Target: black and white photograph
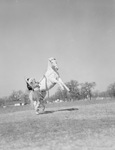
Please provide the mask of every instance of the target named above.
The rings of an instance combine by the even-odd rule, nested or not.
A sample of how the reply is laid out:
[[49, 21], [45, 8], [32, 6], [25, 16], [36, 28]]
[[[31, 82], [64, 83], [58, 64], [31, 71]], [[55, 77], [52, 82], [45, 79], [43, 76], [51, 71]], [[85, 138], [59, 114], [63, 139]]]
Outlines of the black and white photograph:
[[115, 150], [115, 0], [0, 0], [0, 150]]

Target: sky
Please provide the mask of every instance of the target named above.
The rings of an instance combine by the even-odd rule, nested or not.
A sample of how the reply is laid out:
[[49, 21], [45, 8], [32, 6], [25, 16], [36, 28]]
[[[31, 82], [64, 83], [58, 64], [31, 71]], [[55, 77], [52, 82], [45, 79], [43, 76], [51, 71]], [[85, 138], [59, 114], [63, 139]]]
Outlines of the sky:
[[[115, 0], [0, 0], [0, 97], [7, 96], [12, 93], [13, 90], [19, 90], [26, 91], [26, 85], [24, 79], [26, 77], [34, 77], [38, 82], [47, 70], [48, 60], [49, 57], [56, 57], [59, 68], [59, 72], [61, 77], [64, 82], [67, 82], [71, 80], [75, 80], [80, 83], [89, 82], [96, 82], [96, 89], [102, 91], [107, 89], [108, 85], [115, 82], [115, 15]], [[53, 90], [51, 93], [55, 91]]]

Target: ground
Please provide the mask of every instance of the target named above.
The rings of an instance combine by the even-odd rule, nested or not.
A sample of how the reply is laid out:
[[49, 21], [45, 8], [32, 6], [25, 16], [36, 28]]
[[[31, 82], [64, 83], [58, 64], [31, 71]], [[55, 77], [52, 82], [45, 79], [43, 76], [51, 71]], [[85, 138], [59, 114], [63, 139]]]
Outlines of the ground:
[[115, 150], [115, 100], [110, 100], [103, 99], [105, 100], [94, 100], [71, 102], [52, 104], [48, 104], [46, 109], [44, 113], [37, 116], [34, 111], [30, 106], [12, 107], [0, 108], [0, 150], [58, 150]]

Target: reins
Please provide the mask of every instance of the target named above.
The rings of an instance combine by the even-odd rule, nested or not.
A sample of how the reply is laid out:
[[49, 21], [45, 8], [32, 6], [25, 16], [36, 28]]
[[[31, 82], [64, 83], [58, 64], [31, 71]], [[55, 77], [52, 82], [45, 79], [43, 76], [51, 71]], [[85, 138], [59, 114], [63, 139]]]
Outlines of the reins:
[[47, 78], [44, 73], [43, 77], [39, 80], [39, 84], [43, 79], [44, 77], [45, 79], [45, 81], [46, 91], [48, 91], [48, 100], [49, 98], [49, 90], [47, 84]]
[[49, 90], [47, 84], [47, 78], [44, 74], [44, 77], [46, 82], [45, 83], [46, 87], [46, 91], [48, 91], [48, 100], [49, 98]]

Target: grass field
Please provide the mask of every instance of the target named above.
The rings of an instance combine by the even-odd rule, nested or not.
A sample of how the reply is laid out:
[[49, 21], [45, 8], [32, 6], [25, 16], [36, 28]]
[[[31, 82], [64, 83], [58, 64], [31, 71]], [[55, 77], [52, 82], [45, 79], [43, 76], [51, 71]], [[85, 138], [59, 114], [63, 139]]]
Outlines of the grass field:
[[103, 100], [81, 101], [73, 102], [59, 103], [51, 104], [47, 104], [46, 109], [44, 113], [36, 116], [34, 110], [29, 106], [14, 107], [10, 106], [5, 108], [0, 108], [0, 150], [58, 150], [115, 150], [115, 100], [107, 100]]

